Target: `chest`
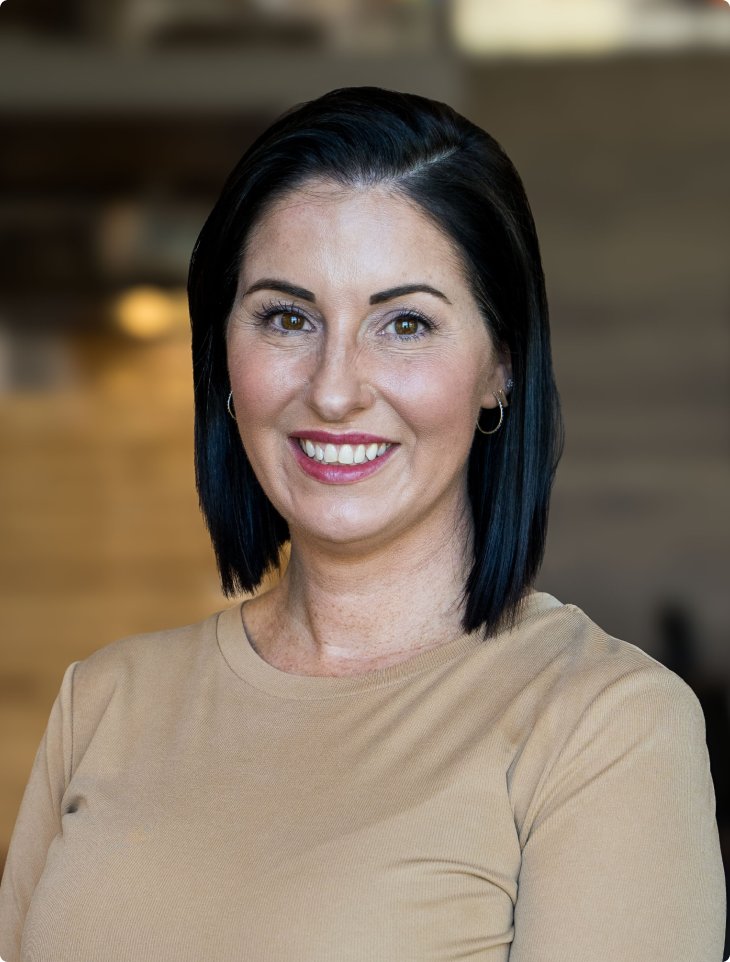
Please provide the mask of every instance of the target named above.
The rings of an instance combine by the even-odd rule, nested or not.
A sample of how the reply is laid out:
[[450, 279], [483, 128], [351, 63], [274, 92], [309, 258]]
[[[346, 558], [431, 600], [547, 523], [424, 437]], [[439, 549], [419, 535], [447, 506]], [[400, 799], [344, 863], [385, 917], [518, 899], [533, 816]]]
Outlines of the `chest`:
[[[28, 917], [24, 944], [52, 945], [54, 962], [107, 958], [112, 944], [117, 962], [162, 962], [192, 959], [335, 962], [424, 962], [470, 958], [501, 962], [507, 958], [521, 856], [506, 788], [505, 757], [489, 732], [478, 737], [460, 725], [458, 737], [444, 729], [445, 718], [414, 732], [386, 714], [304, 728], [295, 717], [249, 718], [222, 731], [210, 730], [205, 744], [193, 732], [153, 732], [114, 753], [91, 744], [67, 788], [61, 834], [54, 841]], [[38, 962], [52, 957], [37, 953], [26, 957]]]

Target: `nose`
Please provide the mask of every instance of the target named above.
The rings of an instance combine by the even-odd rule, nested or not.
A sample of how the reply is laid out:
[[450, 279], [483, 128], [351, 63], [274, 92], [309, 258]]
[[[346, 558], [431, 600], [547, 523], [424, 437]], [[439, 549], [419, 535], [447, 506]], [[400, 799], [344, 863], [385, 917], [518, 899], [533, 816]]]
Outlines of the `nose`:
[[307, 395], [310, 406], [322, 420], [329, 422], [341, 422], [372, 405], [375, 393], [365, 374], [366, 365], [362, 350], [358, 346], [335, 337], [327, 337], [324, 342], [310, 376]]

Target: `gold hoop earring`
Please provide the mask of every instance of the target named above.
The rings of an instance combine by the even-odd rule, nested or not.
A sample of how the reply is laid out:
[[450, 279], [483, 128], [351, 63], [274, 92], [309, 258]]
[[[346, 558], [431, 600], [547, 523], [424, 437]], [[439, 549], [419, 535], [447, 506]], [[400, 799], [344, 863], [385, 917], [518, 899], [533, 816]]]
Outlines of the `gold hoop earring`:
[[226, 406], [229, 415], [234, 421], [238, 421], [237, 420], [234, 410], [232, 406], [232, 391], [230, 391], [227, 399]]
[[483, 430], [480, 425], [481, 409], [476, 425], [477, 430], [484, 435], [491, 435], [497, 433], [500, 429], [503, 423], [504, 417], [504, 405], [498, 393], [492, 392], [498, 405], [500, 414], [498, 424], [492, 430]]

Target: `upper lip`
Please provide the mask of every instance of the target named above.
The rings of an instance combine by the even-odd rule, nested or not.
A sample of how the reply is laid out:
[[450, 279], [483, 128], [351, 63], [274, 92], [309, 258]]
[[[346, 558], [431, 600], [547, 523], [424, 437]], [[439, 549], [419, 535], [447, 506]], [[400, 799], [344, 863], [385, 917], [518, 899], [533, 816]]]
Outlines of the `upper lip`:
[[390, 444], [394, 443], [385, 438], [380, 436], [357, 432], [339, 433], [332, 433], [314, 430], [293, 431], [290, 437], [325, 444], [341, 445], [348, 444], [352, 445], [377, 443], [381, 444], [385, 443]]

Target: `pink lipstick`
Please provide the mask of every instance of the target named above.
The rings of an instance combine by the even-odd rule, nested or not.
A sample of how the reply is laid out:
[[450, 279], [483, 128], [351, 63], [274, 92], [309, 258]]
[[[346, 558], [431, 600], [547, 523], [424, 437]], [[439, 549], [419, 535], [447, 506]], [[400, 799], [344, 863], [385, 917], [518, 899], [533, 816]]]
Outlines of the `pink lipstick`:
[[357, 482], [379, 471], [390, 458], [398, 445], [382, 437], [360, 432], [336, 433], [304, 430], [292, 434], [289, 439], [290, 448], [299, 466], [310, 477], [325, 484], [344, 484]]

